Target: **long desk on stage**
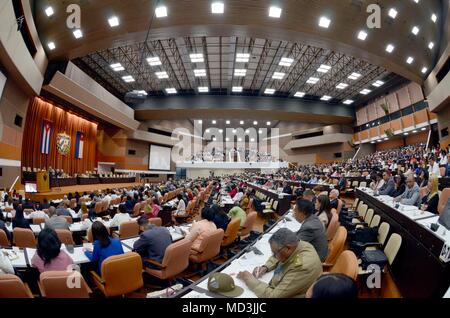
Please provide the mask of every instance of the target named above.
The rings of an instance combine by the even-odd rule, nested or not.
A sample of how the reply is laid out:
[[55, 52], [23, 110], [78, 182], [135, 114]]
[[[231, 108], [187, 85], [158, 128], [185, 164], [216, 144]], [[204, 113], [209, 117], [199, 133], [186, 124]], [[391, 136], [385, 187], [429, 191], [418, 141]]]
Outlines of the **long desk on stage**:
[[77, 185], [77, 178], [75, 177], [70, 177], [68, 178], [51, 178], [50, 181], [50, 187], [61, 187], [72, 186]]
[[136, 182], [136, 178], [134, 177], [123, 178], [113, 177], [100, 177], [99, 179], [100, 183], [104, 184], [109, 183], [131, 183]]
[[78, 177], [78, 184], [81, 185], [97, 184], [101, 182], [100, 181], [98, 177]]
[[254, 189], [255, 191], [259, 191], [263, 193], [267, 196], [273, 199], [278, 201], [277, 214], [282, 215], [289, 211], [291, 207], [291, 201], [293, 196], [288, 194], [281, 193], [277, 193], [277, 192], [273, 190], [269, 190], [258, 185], [253, 183], [248, 183], [248, 187]]
[[428, 216], [422, 219], [416, 218], [415, 220], [393, 207], [381, 201], [375, 197], [357, 188], [356, 195], [366, 204], [381, 216], [382, 222], [386, 222], [390, 224], [390, 233], [398, 233], [402, 238], [402, 243], [398, 254], [391, 267], [393, 277], [403, 296], [409, 298], [442, 298], [449, 287], [450, 277], [450, 263], [444, 263], [439, 259], [444, 243], [450, 244], [450, 231], [445, 231], [442, 226], [435, 234], [429, 227], [431, 223], [437, 223], [437, 216]]

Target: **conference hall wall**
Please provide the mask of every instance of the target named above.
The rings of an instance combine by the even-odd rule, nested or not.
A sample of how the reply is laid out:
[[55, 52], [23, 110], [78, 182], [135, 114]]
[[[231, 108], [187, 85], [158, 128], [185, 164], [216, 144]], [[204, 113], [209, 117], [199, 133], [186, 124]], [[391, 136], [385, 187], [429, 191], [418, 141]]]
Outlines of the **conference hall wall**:
[[29, 102], [29, 96], [23, 92], [19, 86], [13, 81], [8, 78], [0, 100], [0, 167], [1, 171], [0, 178], [0, 188], [9, 188], [15, 180], [17, 176], [20, 176], [20, 170], [22, 150], [22, 144], [24, 125], [26, 119], [26, 115]]
[[97, 124], [82, 118], [38, 97], [34, 97], [30, 102], [27, 113], [22, 144], [22, 167], [45, 168], [52, 167], [56, 169], [61, 169], [70, 174], [83, 173], [86, 171], [93, 171], [96, 166], [96, 148]]

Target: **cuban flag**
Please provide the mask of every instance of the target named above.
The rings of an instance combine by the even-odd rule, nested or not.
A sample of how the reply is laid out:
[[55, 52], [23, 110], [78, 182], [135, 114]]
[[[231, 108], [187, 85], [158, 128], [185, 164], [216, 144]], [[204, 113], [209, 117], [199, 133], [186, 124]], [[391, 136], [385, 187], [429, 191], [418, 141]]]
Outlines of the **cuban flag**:
[[75, 158], [80, 159], [84, 158], [83, 157], [84, 136], [85, 135], [81, 132], [77, 132], [76, 137], [75, 154]]
[[50, 152], [50, 145], [52, 130], [52, 125], [49, 121], [45, 120], [44, 119], [42, 127], [41, 142], [41, 153], [44, 154], [49, 154]]

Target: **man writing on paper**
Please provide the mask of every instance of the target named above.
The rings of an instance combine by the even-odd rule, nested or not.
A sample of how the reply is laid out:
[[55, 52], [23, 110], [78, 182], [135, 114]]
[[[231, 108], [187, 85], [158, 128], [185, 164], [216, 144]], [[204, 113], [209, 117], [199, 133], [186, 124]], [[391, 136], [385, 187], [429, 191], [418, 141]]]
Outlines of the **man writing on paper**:
[[[303, 241], [299, 242], [295, 233], [286, 228], [282, 228], [272, 235], [269, 242], [273, 255], [263, 266], [254, 269], [253, 274], [247, 271], [238, 273], [238, 278], [244, 281], [250, 290], [252, 290], [259, 298], [279, 298], [304, 297], [308, 289], [322, 273], [322, 264], [317, 253], [312, 245]], [[258, 278], [273, 270], [273, 277], [268, 284], [261, 281]]]

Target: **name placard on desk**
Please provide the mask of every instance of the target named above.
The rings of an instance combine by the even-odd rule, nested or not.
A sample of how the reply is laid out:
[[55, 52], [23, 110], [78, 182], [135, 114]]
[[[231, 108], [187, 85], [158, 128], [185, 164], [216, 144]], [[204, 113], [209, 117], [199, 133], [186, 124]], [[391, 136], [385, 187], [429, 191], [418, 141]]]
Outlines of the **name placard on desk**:
[[444, 245], [441, 252], [440, 256], [440, 260], [446, 263], [450, 262], [450, 247], [449, 243], [444, 243]]

